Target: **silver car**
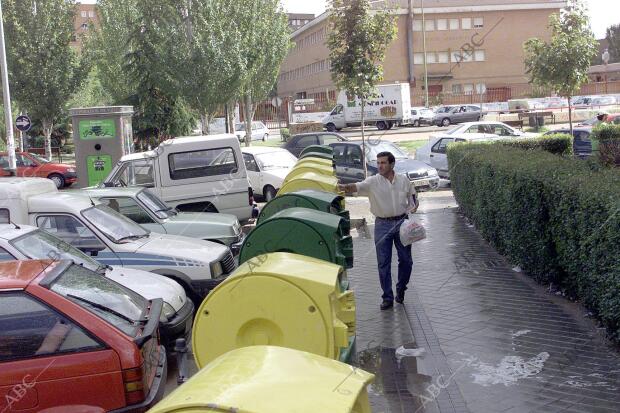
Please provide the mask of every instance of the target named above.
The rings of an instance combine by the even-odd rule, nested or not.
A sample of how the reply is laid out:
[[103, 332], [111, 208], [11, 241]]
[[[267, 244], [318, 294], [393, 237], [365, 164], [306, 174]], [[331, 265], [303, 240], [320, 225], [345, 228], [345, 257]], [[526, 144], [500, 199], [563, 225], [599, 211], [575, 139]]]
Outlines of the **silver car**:
[[[251, 141], [258, 140], [266, 141], [269, 136], [269, 130], [262, 121], [254, 121], [252, 122]], [[241, 123], [235, 126], [235, 134], [241, 142], [245, 141], [247, 134], [245, 129], [247, 124]]]

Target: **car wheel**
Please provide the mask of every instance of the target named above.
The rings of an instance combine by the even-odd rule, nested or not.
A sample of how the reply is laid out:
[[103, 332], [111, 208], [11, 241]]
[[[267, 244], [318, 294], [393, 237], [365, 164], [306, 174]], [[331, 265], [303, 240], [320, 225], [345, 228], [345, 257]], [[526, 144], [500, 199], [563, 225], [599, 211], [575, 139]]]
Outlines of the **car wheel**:
[[277, 192], [275, 188], [273, 186], [269, 185], [266, 185], [263, 192], [264, 200], [267, 202], [271, 201], [274, 197], [275, 198]]
[[52, 174], [48, 176], [48, 179], [52, 180], [58, 189], [60, 189], [64, 187], [65, 185], [65, 180], [63, 176], [59, 174]]
[[268, 138], [268, 134], [264, 134], [262, 140], [264, 143]]
[[380, 121], [376, 123], [376, 127], [380, 130], [386, 130], [387, 128], [386, 122]]
[[419, 127], [420, 125], [420, 124], [419, 120], [414, 120], [413, 125], [415, 127]]
[[450, 125], [450, 123], [451, 123], [449, 118], [444, 118], [441, 123], [442, 125], [442, 126], [446, 127]]
[[336, 130], [336, 126], [332, 123], [328, 123], [326, 126], [327, 131], [330, 132], [335, 132]]

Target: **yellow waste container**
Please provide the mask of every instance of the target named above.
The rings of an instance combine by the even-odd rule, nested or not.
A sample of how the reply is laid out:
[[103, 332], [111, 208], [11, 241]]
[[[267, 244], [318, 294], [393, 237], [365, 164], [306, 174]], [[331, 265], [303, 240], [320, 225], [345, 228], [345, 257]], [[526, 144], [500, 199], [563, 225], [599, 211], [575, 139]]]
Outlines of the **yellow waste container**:
[[334, 166], [333, 161], [331, 161], [326, 159], [318, 158], [303, 158], [305, 159], [300, 159], [296, 162], [295, 167], [298, 167], [308, 165], [320, 165], [330, 167], [334, 170]]
[[303, 165], [297, 165], [288, 173], [283, 182], [285, 183], [304, 173], [310, 172], [322, 175], [335, 177], [335, 170], [330, 166], [326, 166], [318, 164], [305, 164]]
[[198, 366], [202, 367], [221, 355], [233, 349], [255, 345], [273, 345], [297, 349], [330, 358], [345, 361], [352, 355], [355, 342], [355, 299], [352, 291], [347, 289], [346, 274], [341, 266], [317, 259], [289, 253], [271, 253], [257, 256], [245, 262], [205, 298], [195, 316], [192, 338], [193, 351]]
[[279, 190], [278, 195], [284, 194], [295, 191], [307, 189], [311, 189], [329, 192], [338, 194], [338, 190], [337, 186], [338, 182], [337, 178], [333, 176], [328, 176], [311, 172], [305, 172], [296, 176], [287, 182], [285, 182]]
[[233, 350], [218, 357], [151, 409], [148, 413], [220, 413], [225, 412], [258, 413], [371, 413], [366, 386], [374, 381], [374, 375], [340, 362], [306, 352], [273, 346], [254, 346]]

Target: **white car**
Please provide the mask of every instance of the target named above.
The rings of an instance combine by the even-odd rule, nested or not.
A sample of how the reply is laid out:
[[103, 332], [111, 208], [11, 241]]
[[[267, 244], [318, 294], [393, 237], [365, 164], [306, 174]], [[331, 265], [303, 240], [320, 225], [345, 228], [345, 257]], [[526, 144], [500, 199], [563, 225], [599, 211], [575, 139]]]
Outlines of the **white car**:
[[40, 178], [6, 178], [0, 181], [0, 216], [4, 215], [4, 222], [34, 225], [62, 239], [66, 242], [94, 257], [101, 263], [150, 271], [169, 277], [181, 284], [194, 303], [199, 303], [206, 294], [236, 269], [236, 263], [229, 248], [217, 243], [179, 236], [152, 233], [121, 214], [102, 204], [98, 204], [88, 196], [58, 191], [52, 181]]
[[[252, 123], [251, 140], [259, 140], [266, 141], [269, 136], [269, 129], [265, 126], [263, 122], [259, 121], [253, 121]], [[240, 123], [235, 125], [235, 134], [241, 142], [245, 141], [246, 136], [245, 123]]]
[[493, 121], [479, 121], [475, 122], [469, 122], [458, 125], [447, 131], [438, 133], [431, 135], [432, 137], [467, 134], [474, 134], [493, 135], [501, 137], [505, 137], [526, 138], [539, 136], [539, 134], [533, 133], [523, 132], [509, 126], [501, 122]]
[[411, 124], [416, 127], [423, 125], [432, 125], [434, 113], [431, 109], [424, 107], [412, 107], [411, 110]]
[[194, 306], [191, 300], [188, 300], [184, 290], [177, 282], [163, 276], [149, 272], [133, 269], [103, 265], [55, 236], [31, 226], [25, 225], [0, 224], [0, 261], [38, 259], [50, 259], [54, 260], [67, 259], [109, 278], [136, 292], [149, 300], [160, 298], [164, 301], [162, 313], [160, 319], [160, 331], [167, 347], [177, 338], [186, 336], [191, 329]]
[[262, 194], [264, 198], [267, 202], [274, 198], [285, 178], [295, 165], [298, 159], [286, 149], [266, 147], [242, 147], [242, 152], [250, 183], [255, 194]]

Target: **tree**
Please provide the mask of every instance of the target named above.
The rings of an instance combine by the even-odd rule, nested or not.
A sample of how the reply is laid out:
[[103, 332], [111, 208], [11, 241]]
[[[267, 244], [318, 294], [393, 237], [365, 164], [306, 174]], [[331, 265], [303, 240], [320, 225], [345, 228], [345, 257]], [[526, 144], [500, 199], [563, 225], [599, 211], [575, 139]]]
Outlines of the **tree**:
[[243, 103], [246, 136], [245, 145], [250, 146], [252, 129], [251, 124], [255, 111], [254, 103], [266, 98], [275, 86], [280, 67], [290, 47], [290, 32], [288, 26], [288, 18], [281, 8], [279, 0], [241, 0], [244, 12], [240, 19], [242, 56], [244, 62], [242, 83], [240, 93]]
[[[394, 17], [385, 11], [371, 11], [369, 0], [331, 0], [330, 7], [328, 44], [332, 78], [336, 86], [351, 96], [360, 97], [361, 104], [362, 143], [364, 153], [366, 153], [365, 141], [364, 116], [366, 100], [375, 90], [376, 86], [383, 78], [383, 63], [388, 46], [396, 38], [397, 28]], [[367, 171], [365, 157], [362, 156], [365, 175]]]
[[76, 10], [75, 2], [71, 0], [22, 1], [16, 0], [5, 0], [3, 4], [10, 86], [12, 93], [21, 108], [27, 111], [34, 120], [39, 120], [42, 124], [45, 137], [45, 151], [47, 159], [51, 159], [51, 134], [56, 122], [62, 119], [68, 101], [80, 86], [88, 71], [86, 59], [82, 59], [70, 45], [74, 30], [74, 17]]
[[606, 29], [606, 37], [608, 44], [608, 49], [610, 56], [610, 63], [620, 62], [620, 24], [616, 24], [611, 26]]
[[578, 91], [582, 85], [588, 81], [588, 71], [591, 62], [598, 50], [598, 44], [589, 26], [589, 20], [584, 5], [578, 0], [569, 0], [567, 8], [556, 14], [551, 15], [549, 19], [549, 27], [551, 31], [551, 39], [548, 43], [534, 37], [524, 43], [526, 72], [530, 78], [530, 82], [537, 86], [550, 88], [555, 91], [561, 96], [568, 99], [570, 132], [572, 137], [572, 106], [571, 99]]

